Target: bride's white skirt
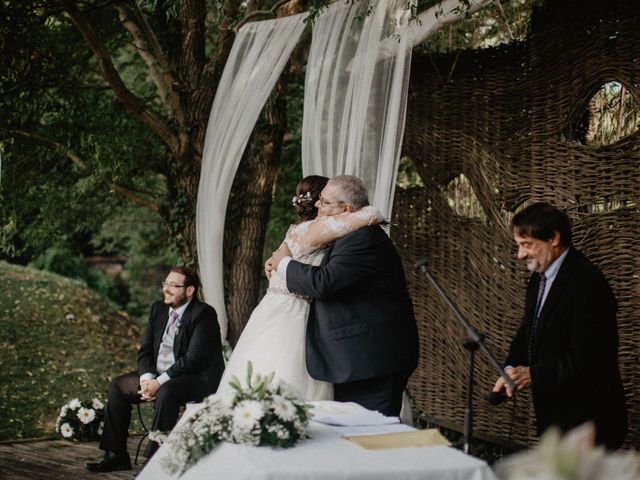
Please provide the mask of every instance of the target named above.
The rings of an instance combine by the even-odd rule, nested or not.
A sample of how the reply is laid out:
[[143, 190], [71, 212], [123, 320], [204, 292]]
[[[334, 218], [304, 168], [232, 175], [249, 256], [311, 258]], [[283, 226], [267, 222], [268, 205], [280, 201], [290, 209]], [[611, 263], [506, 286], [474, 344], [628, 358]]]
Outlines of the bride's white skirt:
[[305, 347], [306, 325], [310, 307], [308, 302], [285, 291], [270, 289], [253, 312], [233, 352], [223, 375], [218, 392], [224, 393], [232, 390], [228, 383], [234, 375], [242, 384], [246, 383], [247, 362], [251, 361], [254, 375], [258, 373], [265, 376], [275, 371], [275, 378], [288, 384], [300, 399], [309, 400], [325, 400], [333, 398], [333, 388], [332, 384], [312, 379], [307, 372], [305, 360]]

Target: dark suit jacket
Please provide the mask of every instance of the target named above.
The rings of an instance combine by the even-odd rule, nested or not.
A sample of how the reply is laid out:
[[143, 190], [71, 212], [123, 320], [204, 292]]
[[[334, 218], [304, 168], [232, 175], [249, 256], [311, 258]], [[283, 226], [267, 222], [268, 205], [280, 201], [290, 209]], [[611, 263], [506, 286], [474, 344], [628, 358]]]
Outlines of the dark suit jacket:
[[313, 298], [307, 327], [306, 346], [306, 362], [308, 371], [313, 378], [335, 383], [344, 383], [396, 373], [410, 373], [416, 368], [418, 357], [418, 334], [411, 301], [406, 288], [405, 278], [400, 259], [389, 238], [378, 225], [359, 229], [334, 242], [327, 250], [319, 268], [291, 260], [287, 269], [287, 286], [290, 291]]
[[[195, 375], [204, 383], [209, 393], [214, 393], [217, 389], [224, 367], [219, 324], [215, 310], [210, 305], [201, 302], [196, 298], [192, 298], [181, 319], [175, 338], [173, 351], [176, 362], [165, 372], [172, 378], [180, 376]], [[159, 301], [152, 305], [148, 323], [141, 344], [138, 355], [138, 371], [139, 375], [150, 372], [156, 374], [156, 361], [162, 338], [168, 322], [169, 306]]]
[[618, 339], [616, 316], [617, 303], [611, 288], [601, 272], [579, 252], [570, 248], [549, 291], [541, 311], [532, 348], [531, 361], [528, 357], [528, 345], [537, 297], [540, 275], [533, 274], [528, 285], [523, 322], [512, 343], [506, 365], [529, 365], [532, 379], [532, 390], [539, 434], [553, 424], [566, 430], [589, 420], [595, 420], [598, 442], [615, 449], [622, 444], [627, 430], [626, 404], [617, 361]]

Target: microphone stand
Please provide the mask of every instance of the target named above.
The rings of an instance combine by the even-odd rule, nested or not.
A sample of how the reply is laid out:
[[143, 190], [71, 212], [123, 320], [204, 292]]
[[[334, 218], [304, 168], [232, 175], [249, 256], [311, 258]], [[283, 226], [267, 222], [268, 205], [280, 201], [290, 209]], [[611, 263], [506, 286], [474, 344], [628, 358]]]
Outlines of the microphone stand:
[[472, 403], [474, 380], [474, 366], [475, 352], [479, 349], [483, 352], [493, 367], [505, 381], [512, 391], [516, 392], [517, 388], [515, 384], [496, 360], [484, 343], [484, 335], [477, 331], [462, 315], [457, 307], [448, 296], [428, 270], [427, 265], [428, 263], [426, 259], [422, 259], [416, 262], [416, 267], [420, 272], [424, 274], [433, 285], [438, 293], [449, 307], [457, 319], [467, 332], [467, 336], [466, 340], [462, 342], [463, 347], [469, 352], [469, 371], [467, 388], [465, 413], [463, 433], [464, 441], [463, 449], [464, 453], [470, 454], [470, 446], [473, 428], [473, 403]]

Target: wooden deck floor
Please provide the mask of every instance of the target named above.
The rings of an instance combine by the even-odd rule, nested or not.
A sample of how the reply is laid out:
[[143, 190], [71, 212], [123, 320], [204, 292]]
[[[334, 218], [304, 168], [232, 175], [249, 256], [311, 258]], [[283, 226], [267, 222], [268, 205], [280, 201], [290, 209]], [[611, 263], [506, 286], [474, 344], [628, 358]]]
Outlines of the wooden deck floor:
[[[139, 470], [139, 466], [133, 465], [133, 470], [99, 474], [87, 472], [83, 466], [88, 461], [94, 461], [101, 458], [103, 452], [98, 448], [97, 442], [88, 442], [78, 443], [61, 440], [43, 440], [0, 444], [0, 477], [4, 480], [52, 480], [57, 479], [90, 480], [130, 480], [133, 474]], [[133, 462], [140, 436], [133, 436], [129, 438], [128, 447]], [[139, 463], [143, 462], [142, 453], [139, 459]]]

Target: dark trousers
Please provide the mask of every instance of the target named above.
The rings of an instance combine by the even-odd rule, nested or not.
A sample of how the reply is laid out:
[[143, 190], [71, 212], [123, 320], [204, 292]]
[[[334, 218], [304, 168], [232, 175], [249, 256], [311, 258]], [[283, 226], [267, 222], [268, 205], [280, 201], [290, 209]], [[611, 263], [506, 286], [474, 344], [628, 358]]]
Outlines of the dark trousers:
[[411, 373], [399, 373], [390, 375], [361, 380], [353, 382], [338, 384], [334, 384], [334, 400], [338, 401], [347, 402], [351, 401], [359, 404], [370, 410], [376, 410], [388, 416], [399, 416], [402, 404], [402, 395]]
[[[142, 402], [139, 392], [140, 388], [138, 372], [132, 372], [115, 378], [110, 383], [106, 408], [103, 433], [101, 437], [100, 448], [105, 451], [111, 451], [119, 455], [127, 454], [127, 446], [128, 430], [131, 419], [132, 405]], [[154, 412], [151, 430], [156, 431], [168, 432], [174, 427], [178, 419], [180, 407], [188, 402], [194, 401], [199, 402], [209, 393], [204, 384], [197, 376], [184, 376], [171, 379], [163, 384], [156, 393]], [[159, 447], [156, 442], [148, 441], [144, 454], [145, 458], [150, 458]]]

